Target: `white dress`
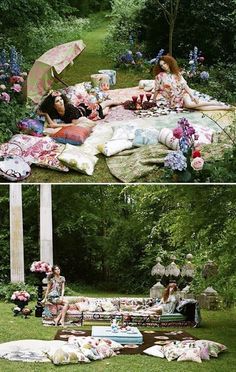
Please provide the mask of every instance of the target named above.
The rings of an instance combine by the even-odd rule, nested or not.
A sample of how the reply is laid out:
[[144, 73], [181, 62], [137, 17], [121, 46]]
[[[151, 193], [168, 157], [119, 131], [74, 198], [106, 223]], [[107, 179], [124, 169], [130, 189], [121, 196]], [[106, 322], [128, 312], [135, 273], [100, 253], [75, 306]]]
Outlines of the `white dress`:
[[170, 314], [174, 313], [176, 307], [177, 301], [176, 297], [174, 295], [170, 295], [168, 298], [167, 302], [165, 303], [162, 302], [160, 305], [160, 306], [162, 309], [162, 314]]

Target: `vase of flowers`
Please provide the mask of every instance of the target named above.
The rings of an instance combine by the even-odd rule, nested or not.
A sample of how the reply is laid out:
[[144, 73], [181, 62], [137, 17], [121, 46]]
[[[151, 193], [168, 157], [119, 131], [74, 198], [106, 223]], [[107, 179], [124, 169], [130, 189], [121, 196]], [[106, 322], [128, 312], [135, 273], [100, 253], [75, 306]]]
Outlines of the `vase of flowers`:
[[30, 294], [26, 291], [16, 291], [12, 294], [11, 299], [20, 309], [20, 311], [27, 305], [30, 298]]
[[51, 273], [52, 269], [51, 265], [43, 261], [35, 261], [31, 264], [30, 271], [34, 273], [37, 278], [41, 281], [44, 279], [47, 274]]
[[200, 151], [196, 149], [195, 144], [199, 137], [192, 125], [188, 121], [186, 118], [183, 118], [178, 121], [178, 126], [173, 129], [173, 136], [179, 140], [179, 151], [174, 151], [168, 154], [164, 162], [164, 166], [171, 169], [172, 171], [173, 180], [176, 182], [188, 182], [192, 180], [195, 176], [195, 172], [202, 170], [204, 164], [204, 160], [202, 159]]

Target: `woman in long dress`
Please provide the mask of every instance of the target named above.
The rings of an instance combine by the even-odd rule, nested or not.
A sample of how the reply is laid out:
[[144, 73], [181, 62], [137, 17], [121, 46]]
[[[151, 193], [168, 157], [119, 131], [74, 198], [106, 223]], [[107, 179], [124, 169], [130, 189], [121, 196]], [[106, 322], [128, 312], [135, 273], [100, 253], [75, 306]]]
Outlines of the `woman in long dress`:
[[178, 108], [178, 107], [197, 110], [233, 110], [232, 107], [213, 100], [208, 102], [200, 100], [192, 94], [194, 93], [189, 87], [186, 81], [181, 74], [177, 62], [173, 57], [168, 55], [163, 55], [160, 59], [155, 69], [155, 85], [153, 99], [154, 103], [163, 96], [171, 108]]

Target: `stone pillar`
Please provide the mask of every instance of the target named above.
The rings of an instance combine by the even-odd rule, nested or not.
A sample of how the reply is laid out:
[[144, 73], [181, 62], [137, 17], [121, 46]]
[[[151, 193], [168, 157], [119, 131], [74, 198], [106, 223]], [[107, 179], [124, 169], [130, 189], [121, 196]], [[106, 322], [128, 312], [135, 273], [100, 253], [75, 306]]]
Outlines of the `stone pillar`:
[[23, 232], [23, 226], [22, 203], [22, 190], [20, 184], [10, 184], [10, 279], [12, 283], [20, 282], [24, 282], [24, 255]]
[[41, 184], [40, 187], [40, 260], [44, 261], [52, 265], [53, 263], [53, 245], [52, 224], [52, 209], [51, 188], [51, 184]]

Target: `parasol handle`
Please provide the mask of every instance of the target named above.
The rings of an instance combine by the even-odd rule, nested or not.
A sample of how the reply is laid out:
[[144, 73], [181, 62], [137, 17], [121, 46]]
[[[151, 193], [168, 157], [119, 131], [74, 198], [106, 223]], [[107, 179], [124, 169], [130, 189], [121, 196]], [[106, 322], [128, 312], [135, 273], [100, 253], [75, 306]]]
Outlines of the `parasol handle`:
[[70, 85], [67, 84], [61, 79], [56, 75], [54, 73], [54, 78], [58, 80], [60, 82], [65, 86], [67, 87]]

